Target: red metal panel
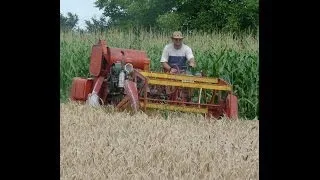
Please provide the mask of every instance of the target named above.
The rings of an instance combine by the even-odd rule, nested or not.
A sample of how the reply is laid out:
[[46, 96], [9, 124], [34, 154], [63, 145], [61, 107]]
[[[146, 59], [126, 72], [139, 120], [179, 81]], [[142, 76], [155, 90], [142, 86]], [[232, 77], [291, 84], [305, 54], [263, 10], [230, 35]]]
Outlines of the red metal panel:
[[103, 53], [101, 44], [97, 44], [99, 45], [93, 45], [91, 54], [90, 63], [90, 74], [94, 76], [99, 76], [101, 71], [102, 65]]
[[125, 88], [124, 86], [125, 92], [129, 97], [132, 109], [135, 111], [138, 111], [140, 107], [138, 95], [137, 87], [135, 82], [129, 80], [125, 80]]
[[228, 94], [226, 101], [226, 115], [230, 118], [238, 118], [238, 101], [236, 96], [232, 94]]
[[71, 91], [71, 99], [76, 100], [84, 101], [87, 100], [88, 95], [92, 90], [93, 80], [91, 79], [86, 79], [78, 77], [77, 77], [73, 79], [73, 81]]
[[[107, 59], [108, 64], [112, 64], [118, 61], [121, 62], [124, 57], [125, 63], [130, 63], [132, 64], [134, 68], [143, 70], [148, 71], [149, 71], [150, 60], [147, 56], [145, 51], [136, 50], [117, 48], [108, 48], [108, 61]], [[122, 53], [123, 51], [123, 55]]]

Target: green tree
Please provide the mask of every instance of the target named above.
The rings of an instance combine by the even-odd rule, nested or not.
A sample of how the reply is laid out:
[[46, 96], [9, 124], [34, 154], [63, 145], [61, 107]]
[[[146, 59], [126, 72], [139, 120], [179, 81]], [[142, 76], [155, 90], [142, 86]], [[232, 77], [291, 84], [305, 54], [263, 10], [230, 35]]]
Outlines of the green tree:
[[181, 29], [185, 20], [183, 15], [179, 13], [175, 12], [169, 12], [162, 15], [159, 15], [156, 21], [157, 23], [158, 28], [162, 29], [160, 30], [165, 30], [172, 31]]
[[185, 17], [183, 25], [190, 29], [194, 29], [206, 31], [218, 30], [235, 31], [241, 31], [247, 29], [257, 29], [258, 25], [258, 17], [259, 11], [258, 4], [258, 0], [204, 0], [200, 1], [194, 0], [180, 0], [180, 5], [177, 10], [177, 13], [179, 13]]
[[68, 11], [67, 16], [62, 16], [64, 15], [60, 13], [60, 28], [62, 31], [66, 31], [73, 30], [76, 28], [76, 24], [77, 25], [79, 20], [78, 15], [74, 14], [73, 15], [70, 11], [69, 13]]
[[85, 20], [86, 28], [87, 31], [90, 32], [101, 32], [105, 30], [108, 26], [108, 23], [105, 17], [103, 16], [102, 15], [99, 19], [92, 17], [91, 20]]
[[103, 11], [103, 13], [106, 17], [110, 17], [110, 26], [119, 26], [124, 28], [129, 27], [135, 27], [139, 26], [148, 28], [149, 27], [153, 27], [157, 24], [157, 20], [158, 16], [170, 11], [177, 5], [177, 0], [134, 0], [136, 1], [128, 0], [97, 0], [95, 3], [98, 8]]
[[165, 30], [174, 30], [178, 29], [183, 30], [197, 30], [209, 32], [217, 30], [232, 31], [239, 32], [247, 29], [258, 30], [258, 15], [259, 13], [258, 0], [204, 0], [200, 1], [196, 0], [97, 0], [95, 3], [96, 7], [103, 11], [104, 16], [111, 17], [108, 26], [115, 26], [123, 29], [135, 27], [141, 27], [146, 28], [155, 27], [162, 31]]

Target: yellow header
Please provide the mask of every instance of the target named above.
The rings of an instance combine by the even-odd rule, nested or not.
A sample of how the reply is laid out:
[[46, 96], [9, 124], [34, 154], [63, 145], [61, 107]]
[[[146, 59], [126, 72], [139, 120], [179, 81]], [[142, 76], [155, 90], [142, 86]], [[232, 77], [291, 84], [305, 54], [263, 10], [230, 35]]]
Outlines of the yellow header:
[[170, 74], [164, 73], [148, 72], [142, 71], [138, 73], [140, 73], [144, 76], [146, 77], [157, 78], [169, 79], [174, 80], [178, 80], [192, 82], [197, 82], [214, 83], [218, 83], [218, 78], [211, 78], [205, 77], [191, 76], [180, 74]]
[[177, 81], [162, 79], [151, 78], [149, 79], [148, 80], [148, 84], [160, 85], [171, 86], [184, 87], [195, 88], [199, 88], [215, 90], [223, 90], [230, 91], [232, 90], [231, 86], [227, 85], [221, 85], [205, 83], [195, 82]]

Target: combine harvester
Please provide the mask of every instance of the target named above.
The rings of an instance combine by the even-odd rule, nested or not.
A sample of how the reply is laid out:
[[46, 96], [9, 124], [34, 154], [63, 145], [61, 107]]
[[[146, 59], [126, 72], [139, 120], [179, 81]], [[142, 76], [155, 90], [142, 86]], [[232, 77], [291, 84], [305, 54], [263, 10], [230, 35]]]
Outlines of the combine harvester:
[[191, 70], [181, 74], [171, 74], [163, 72], [150, 72], [150, 61], [145, 51], [126, 49], [108, 47], [107, 43], [103, 40], [99, 40], [97, 44], [93, 45], [90, 60], [90, 66], [89, 70], [92, 77], [77, 77], [73, 78], [70, 97], [71, 100], [84, 103], [86, 102], [93, 106], [109, 105], [113, 105], [119, 110], [129, 109], [135, 111], [153, 109], [198, 113], [205, 115], [205, 117], [212, 117], [219, 118], [225, 116], [233, 119], [238, 118], [238, 105], [237, 98], [232, 92], [232, 86], [220, 78], [215, 78], [203, 77], [203, 74], [192, 75]]

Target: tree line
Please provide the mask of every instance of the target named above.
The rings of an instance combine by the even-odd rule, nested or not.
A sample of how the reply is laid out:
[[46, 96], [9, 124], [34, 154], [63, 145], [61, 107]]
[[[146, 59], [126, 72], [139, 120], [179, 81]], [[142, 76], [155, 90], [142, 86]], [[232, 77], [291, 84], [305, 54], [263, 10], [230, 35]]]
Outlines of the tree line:
[[[147, 30], [152, 29], [162, 31], [171, 31], [176, 30], [187, 31], [201, 31], [209, 33], [213, 31], [224, 31], [241, 32], [249, 30], [252, 32], [257, 32], [259, 24], [259, 0], [196, 0], [133, 0], [97, 0], [93, 5], [103, 11], [103, 15], [99, 18], [92, 18], [89, 20], [85, 20], [86, 26], [85, 31], [93, 32], [94, 31], [103, 31], [109, 28], [113, 28], [130, 29], [138, 27]], [[78, 17], [76, 14], [68, 13], [66, 17], [60, 14], [60, 22], [62, 30], [76, 29], [76, 25], [78, 21]]]

